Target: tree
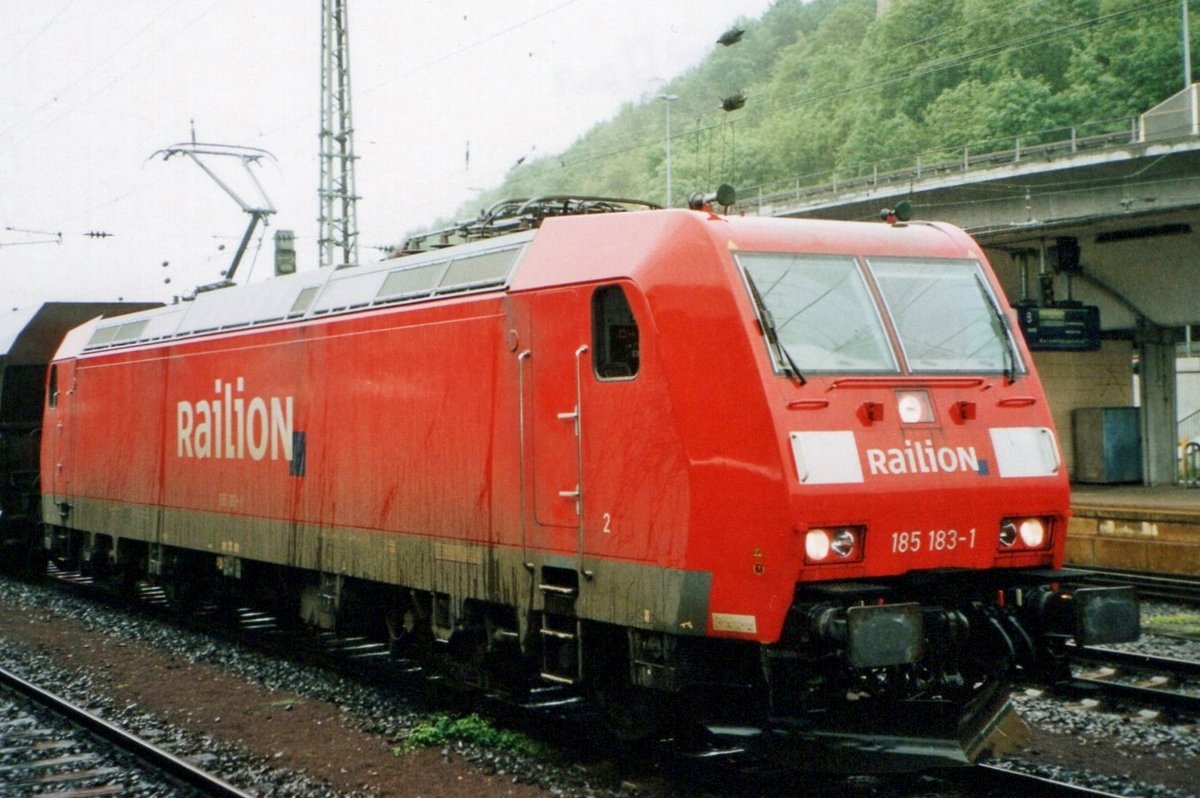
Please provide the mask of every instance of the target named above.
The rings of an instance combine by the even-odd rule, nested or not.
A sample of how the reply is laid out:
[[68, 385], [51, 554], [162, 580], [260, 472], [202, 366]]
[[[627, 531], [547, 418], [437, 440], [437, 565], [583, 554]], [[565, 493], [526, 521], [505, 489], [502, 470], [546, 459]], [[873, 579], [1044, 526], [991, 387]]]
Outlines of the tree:
[[[484, 195], [489, 198], [572, 192], [660, 200], [665, 179], [663, 112], [658, 92], [673, 94], [673, 168], [676, 202], [690, 190], [709, 190], [721, 181], [735, 181], [740, 190], [811, 176], [818, 183], [835, 171], [844, 178], [929, 160], [1009, 148], [1018, 135], [1024, 144], [1067, 136], [1063, 128], [1103, 119], [1119, 127], [1181, 89], [1179, 0], [897, 0], [878, 18], [874, 0], [779, 0], [759, 19], [738, 22], [747, 31], [740, 44], [726, 48], [715, 45], [708, 59], [587, 131], [566, 152], [529, 161], [511, 170], [502, 186]], [[744, 109], [725, 114], [719, 99], [739, 90], [748, 98]], [[474, 203], [459, 215], [472, 216], [479, 210]], [[1191, 28], [1200, 37], [1200, 21]]]

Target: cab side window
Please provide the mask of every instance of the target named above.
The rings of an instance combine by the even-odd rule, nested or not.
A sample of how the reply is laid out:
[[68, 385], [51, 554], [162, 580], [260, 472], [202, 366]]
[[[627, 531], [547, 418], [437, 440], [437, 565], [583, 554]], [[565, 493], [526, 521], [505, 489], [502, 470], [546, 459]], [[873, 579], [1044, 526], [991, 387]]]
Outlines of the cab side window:
[[59, 398], [58, 378], [57, 365], [53, 363], [50, 368], [48, 392], [49, 407], [53, 408], [57, 407]]
[[592, 297], [593, 360], [596, 376], [602, 380], [628, 379], [636, 376], [639, 366], [639, 336], [637, 324], [623, 289], [618, 285], [598, 287]]

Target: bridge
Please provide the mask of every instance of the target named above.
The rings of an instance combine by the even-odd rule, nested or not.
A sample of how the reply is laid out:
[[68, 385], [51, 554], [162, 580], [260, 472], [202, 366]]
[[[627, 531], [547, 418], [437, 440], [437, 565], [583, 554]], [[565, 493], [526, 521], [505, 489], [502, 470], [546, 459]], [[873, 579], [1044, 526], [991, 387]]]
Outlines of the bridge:
[[[982, 244], [1014, 307], [1034, 310], [1029, 319], [1041, 318], [1043, 331], [1056, 325], [1074, 335], [1088, 325], [1088, 306], [1098, 308], [1099, 341], [1087, 349], [1049, 334], [1033, 356], [1046, 387], [1071, 477], [1080, 482], [1137, 482], [1155, 487], [1179, 482], [1179, 411], [1200, 409], [1200, 386], [1175, 377], [1194, 366], [1191, 331], [1200, 321], [1200, 186], [1200, 87], [1198, 83], [1137, 118], [1092, 124], [1010, 140], [1002, 147], [970, 147], [924, 155], [906, 164], [889, 164], [847, 176], [832, 172], [750, 189], [735, 210], [753, 214], [862, 220], [879, 219], [881, 210], [909, 200], [916, 219], [947, 221], [966, 229]], [[1109, 414], [1118, 426], [1113, 435], [1127, 441], [1131, 431], [1133, 451], [1118, 452], [1117, 474], [1104, 473], [1110, 466], [1102, 449], [1110, 444], [1108, 432], [1096, 440], [1095, 419], [1106, 425]], [[1140, 411], [1091, 414], [1094, 408], [1123, 408], [1136, 404]]]

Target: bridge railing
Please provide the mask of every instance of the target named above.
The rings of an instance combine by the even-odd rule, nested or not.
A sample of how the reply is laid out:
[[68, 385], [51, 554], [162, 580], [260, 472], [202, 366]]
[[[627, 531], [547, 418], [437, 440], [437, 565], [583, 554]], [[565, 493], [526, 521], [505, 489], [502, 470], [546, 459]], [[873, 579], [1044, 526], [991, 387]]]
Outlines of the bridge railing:
[[908, 185], [917, 181], [943, 176], [960, 175], [1008, 164], [1019, 164], [1037, 160], [1045, 162], [1086, 152], [1093, 152], [1124, 147], [1139, 141], [1139, 117], [1125, 117], [1114, 120], [1101, 120], [1076, 126], [1027, 133], [1016, 137], [973, 142], [959, 147], [939, 149], [885, 160], [868, 166], [848, 167], [796, 176], [787, 180], [739, 189], [741, 198], [733, 210], [752, 214], [768, 212], [782, 205], [801, 204], [856, 193], [864, 193], [884, 187]]
[[1179, 443], [1180, 474], [1182, 483], [1188, 487], [1200, 487], [1200, 409], [1177, 422], [1177, 436]]
[[1177, 435], [1182, 440], [1200, 440], [1200, 409], [1183, 418], [1177, 422]]
[[1182, 447], [1181, 465], [1180, 470], [1181, 481], [1184, 486], [1190, 488], [1200, 488], [1200, 443], [1190, 442]]

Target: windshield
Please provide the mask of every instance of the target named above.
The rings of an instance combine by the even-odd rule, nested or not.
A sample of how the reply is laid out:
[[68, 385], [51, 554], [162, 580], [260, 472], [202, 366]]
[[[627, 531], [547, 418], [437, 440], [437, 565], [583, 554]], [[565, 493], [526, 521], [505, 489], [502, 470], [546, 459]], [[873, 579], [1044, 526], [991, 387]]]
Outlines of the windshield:
[[978, 262], [970, 260], [894, 259], [872, 258], [868, 263], [895, 324], [909, 369], [914, 372], [950, 372], [997, 373], [1016, 369], [1015, 352], [1002, 321], [1002, 316], [988, 289]]
[[791, 367], [805, 373], [897, 373], [900, 369], [868, 280], [874, 281], [899, 340], [899, 348], [911, 373], [1005, 373], [1021, 369], [1012, 343], [977, 260], [870, 258], [865, 271], [855, 257], [800, 254], [739, 253], [736, 260], [743, 269], [777, 367], [786, 373]]
[[788, 254], [739, 254], [738, 259], [758, 296], [764, 326], [775, 331], [779, 344], [799, 369], [805, 372], [894, 372], [898, 369], [877, 310], [855, 258], [847, 257]]

